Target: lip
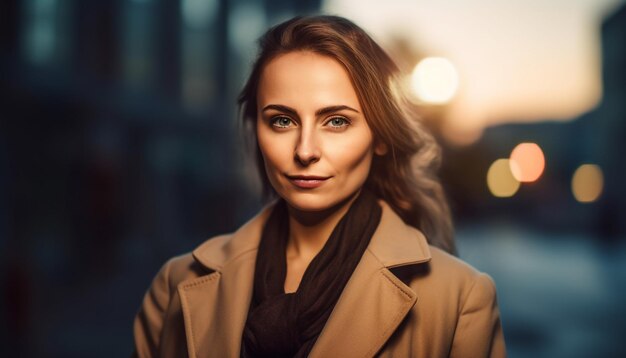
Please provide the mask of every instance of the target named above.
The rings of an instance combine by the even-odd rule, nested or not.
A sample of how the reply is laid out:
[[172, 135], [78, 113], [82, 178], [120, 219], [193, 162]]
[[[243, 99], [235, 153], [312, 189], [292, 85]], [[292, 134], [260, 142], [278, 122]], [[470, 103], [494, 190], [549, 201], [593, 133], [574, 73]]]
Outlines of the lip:
[[318, 187], [324, 184], [327, 180], [332, 177], [317, 176], [309, 175], [286, 175], [290, 182], [297, 187], [303, 189], [313, 189]]

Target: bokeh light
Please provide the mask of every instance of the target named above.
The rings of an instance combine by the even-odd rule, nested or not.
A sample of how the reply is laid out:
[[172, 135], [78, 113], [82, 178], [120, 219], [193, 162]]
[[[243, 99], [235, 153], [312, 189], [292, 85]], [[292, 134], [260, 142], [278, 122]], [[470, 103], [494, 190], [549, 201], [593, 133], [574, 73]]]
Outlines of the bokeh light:
[[599, 166], [592, 164], [582, 164], [575, 172], [572, 178], [572, 192], [577, 201], [584, 203], [588, 203], [596, 201], [602, 193], [604, 184], [603, 172]]
[[499, 197], [511, 197], [519, 190], [520, 182], [512, 175], [511, 166], [508, 159], [501, 158], [493, 162], [488, 171], [487, 176], [487, 185], [492, 195]]
[[427, 57], [420, 61], [416, 66], [412, 73], [411, 82], [412, 89], [416, 97], [423, 102], [433, 104], [444, 104], [449, 102], [457, 92], [459, 81], [457, 72], [454, 66], [448, 59], [440, 57]]
[[535, 143], [525, 142], [516, 146], [511, 153], [509, 162], [511, 171], [516, 180], [520, 182], [534, 182], [540, 177], [544, 170], [545, 166], [545, 159], [542, 149]]

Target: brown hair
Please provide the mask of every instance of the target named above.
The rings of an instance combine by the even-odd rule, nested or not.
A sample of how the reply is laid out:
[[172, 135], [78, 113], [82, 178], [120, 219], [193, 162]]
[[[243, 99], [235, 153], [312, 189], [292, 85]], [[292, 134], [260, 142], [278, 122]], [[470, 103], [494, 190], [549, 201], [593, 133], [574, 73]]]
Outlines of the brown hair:
[[[335, 16], [309, 16], [294, 18], [271, 28], [259, 39], [259, 53], [246, 84], [239, 95], [238, 102], [243, 123], [249, 129], [255, 129], [257, 116], [257, 91], [261, 73], [265, 65], [279, 55], [295, 51], [309, 51], [333, 58], [344, 66], [354, 86], [366, 119], [375, 139], [385, 144], [389, 151], [383, 156], [374, 156], [370, 173], [365, 185], [394, 209], [407, 224], [417, 227], [424, 233], [429, 243], [451, 253], [456, 254], [450, 211], [441, 185], [436, 174], [441, 158], [440, 148], [428, 130], [418, 121], [411, 105], [404, 99], [403, 92], [398, 85], [399, 69], [385, 51], [362, 29], [347, 19]], [[256, 159], [265, 194], [274, 193], [264, 170], [263, 158], [256, 144]]]

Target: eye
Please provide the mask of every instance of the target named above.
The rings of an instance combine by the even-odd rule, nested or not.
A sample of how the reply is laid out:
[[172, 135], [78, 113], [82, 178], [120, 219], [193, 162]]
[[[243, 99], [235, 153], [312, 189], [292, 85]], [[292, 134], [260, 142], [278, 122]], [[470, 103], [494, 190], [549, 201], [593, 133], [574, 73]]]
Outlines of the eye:
[[277, 117], [273, 117], [270, 121], [270, 123], [273, 127], [280, 128], [287, 128], [293, 125], [293, 121], [288, 117], [284, 116], [275, 116]]
[[329, 120], [328, 120], [326, 124], [334, 129], [340, 129], [349, 125], [350, 125], [350, 121], [347, 119], [343, 117], [333, 117]]

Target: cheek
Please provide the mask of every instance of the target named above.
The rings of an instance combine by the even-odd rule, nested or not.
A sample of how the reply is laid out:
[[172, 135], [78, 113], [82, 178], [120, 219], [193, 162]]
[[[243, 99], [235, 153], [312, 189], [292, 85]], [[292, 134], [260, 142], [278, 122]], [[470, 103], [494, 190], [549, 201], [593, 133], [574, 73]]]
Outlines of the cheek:
[[273, 173], [281, 171], [281, 167], [288, 163], [289, 159], [289, 152], [285, 146], [286, 145], [285, 140], [272, 135], [267, 129], [257, 129], [257, 139], [260, 150], [264, 160], [266, 172], [270, 177], [270, 181]]
[[339, 145], [335, 145], [332, 153], [327, 154], [327, 157], [337, 171], [348, 174], [345, 180], [352, 182], [364, 182], [368, 175], [373, 155], [373, 150], [372, 141], [366, 133], [355, 137], [348, 141]]

